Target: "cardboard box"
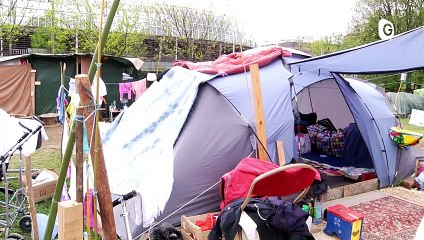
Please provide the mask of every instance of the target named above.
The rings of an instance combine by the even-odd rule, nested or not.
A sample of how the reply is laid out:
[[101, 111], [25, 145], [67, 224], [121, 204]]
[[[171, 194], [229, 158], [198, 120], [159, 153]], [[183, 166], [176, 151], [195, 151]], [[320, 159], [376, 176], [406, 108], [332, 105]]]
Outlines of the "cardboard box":
[[[55, 179], [49, 181], [45, 181], [33, 184], [33, 188], [34, 198], [35, 203], [45, 200], [49, 199], [53, 196], [56, 186], [58, 178], [58, 174], [57, 174], [53, 171], [49, 170], [45, 170], [43, 171], [48, 171], [54, 178]], [[23, 174], [22, 179], [24, 188], [26, 192], [26, 190], [25, 185], [26, 187], [26, 180], [24, 175]]]

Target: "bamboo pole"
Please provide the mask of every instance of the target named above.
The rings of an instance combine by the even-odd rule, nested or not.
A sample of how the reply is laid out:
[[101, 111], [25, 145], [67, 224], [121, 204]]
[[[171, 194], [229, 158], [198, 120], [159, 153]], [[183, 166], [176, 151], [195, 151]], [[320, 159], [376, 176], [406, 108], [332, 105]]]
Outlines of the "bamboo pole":
[[[110, 9], [107, 20], [106, 20], [102, 35], [101, 40], [100, 48], [103, 49], [109, 33], [113, 20], [119, 4], [121, 0], [114, 0]], [[96, 65], [98, 52], [99, 48], [97, 47], [93, 56], [88, 73], [88, 76], [90, 80], [92, 80], [96, 71]]]
[[[101, 8], [99, 34], [98, 48], [98, 53], [97, 60], [98, 58], [97, 69], [96, 94], [95, 100], [96, 104], [101, 105], [99, 102], [99, 92], [101, 68], [102, 44], [102, 40], [101, 36], [103, 24], [103, 22], [104, 0], [102, 0]], [[97, 179], [98, 167], [99, 135], [100, 137], [98, 124], [99, 120], [99, 111], [95, 111], [95, 121], [94, 126], [95, 130], [94, 141], [94, 156], [93, 160], [94, 182], [94, 192], [97, 193]], [[98, 238], [97, 232], [98, 228], [97, 213], [97, 194], [94, 194], [93, 199], [94, 212], [93, 210], [94, 218], [94, 224], [95, 234], [94, 239], [97, 240]], [[100, 108], [100, 106], [97, 107]]]
[[48, 218], [48, 220], [44, 237], [44, 240], [52, 240], [52, 233], [55, 221], [57, 214], [58, 203], [60, 199], [68, 168], [73, 149], [75, 141], [75, 125], [73, 120], [71, 126], [70, 134], [68, 140], [65, 152], [63, 158], [57, 183], [53, 197], [51, 206]]
[[96, 152], [98, 155], [97, 170], [94, 174], [96, 175], [97, 181], [101, 183], [98, 187], [98, 198], [104, 239], [111, 240], [116, 240], [116, 229], [114, 219], [112, 201], [104, 158], [100, 136], [98, 131], [93, 132], [95, 125], [94, 126], [95, 117], [92, 113], [95, 109], [93, 100], [93, 96], [91, 92], [91, 86], [89, 78], [86, 74], [75, 75], [78, 92], [80, 96], [80, 105], [89, 107], [83, 108], [83, 114], [85, 118], [87, 134], [88, 139], [92, 139], [94, 133], [99, 140], [98, 147], [90, 152], [93, 159]]
[[[58, 181], [53, 198], [45, 233], [44, 240], [50, 240], [52, 233], [57, 213], [57, 204], [60, 197], [64, 182], [72, 151], [74, 146], [75, 140], [75, 127], [74, 120], [72, 120], [71, 127], [71, 133], [69, 137], [64, 157], [63, 157], [61, 169]], [[114, 18], [120, 2], [120, 0], [114, 0], [110, 9], [107, 20], [106, 20], [102, 35], [100, 48], [103, 49], [112, 24]], [[97, 60], [97, 56], [96, 56], [98, 49], [96, 48], [89, 70], [89, 79], [93, 79], [94, 75], [96, 69], [95, 64]], [[116, 233], [115, 232], [115, 236], [110, 239], [116, 239]], [[114, 225], [112, 229], [116, 232], [115, 227]], [[61, 173], [63, 168], [63, 174]], [[113, 220], [113, 214], [112, 217]]]

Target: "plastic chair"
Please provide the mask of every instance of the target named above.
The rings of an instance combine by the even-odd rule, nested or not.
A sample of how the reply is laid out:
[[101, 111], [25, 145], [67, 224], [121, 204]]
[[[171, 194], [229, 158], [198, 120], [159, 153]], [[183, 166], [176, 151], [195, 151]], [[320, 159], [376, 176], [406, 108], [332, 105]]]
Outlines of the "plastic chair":
[[296, 163], [279, 167], [268, 172], [262, 174], [255, 178], [251, 184], [246, 198], [241, 207], [241, 212], [247, 206], [252, 196], [288, 196], [302, 191], [293, 202], [297, 203], [305, 196], [316, 177], [319, 177], [319, 172], [309, 165], [301, 163]]

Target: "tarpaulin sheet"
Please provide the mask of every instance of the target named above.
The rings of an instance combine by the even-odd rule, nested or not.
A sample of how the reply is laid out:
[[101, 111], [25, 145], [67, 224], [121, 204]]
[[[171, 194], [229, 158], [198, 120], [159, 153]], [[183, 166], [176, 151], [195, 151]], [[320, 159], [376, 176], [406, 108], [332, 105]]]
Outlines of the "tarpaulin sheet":
[[274, 46], [272, 47], [267, 47], [251, 49], [241, 53], [237, 52], [227, 55], [223, 55], [218, 58], [214, 61], [203, 62], [195, 63], [187, 61], [175, 61], [173, 66], [180, 66], [192, 70], [204, 73], [211, 74], [221, 74], [219, 73], [231, 74], [240, 73], [249, 70], [249, 65], [253, 64], [257, 64], [261, 67], [266, 65], [278, 58], [287, 57], [291, 57], [292, 53], [287, 50], [284, 50], [280, 47]]
[[15, 115], [21, 115], [28, 116], [33, 114], [33, 109], [31, 95], [31, 65], [26, 64], [24, 65], [12, 65], [0, 66], [0, 108], [4, 109], [8, 114]]

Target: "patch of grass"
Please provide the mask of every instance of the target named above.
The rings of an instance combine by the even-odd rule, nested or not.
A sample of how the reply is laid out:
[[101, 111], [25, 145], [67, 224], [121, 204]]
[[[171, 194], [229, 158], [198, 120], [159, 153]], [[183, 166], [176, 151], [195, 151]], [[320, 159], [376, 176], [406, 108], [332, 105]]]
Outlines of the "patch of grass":
[[[60, 168], [61, 162], [61, 154], [59, 149], [49, 148], [44, 148], [42, 147], [35, 152], [35, 153], [31, 155], [32, 167], [34, 169], [49, 169], [54, 171], [58, 173]], [[10, 233], [17, 233], [23, 235], [25, 239], [31, 239], [30, 233], [22, 230], [19, 226], [19, 221], [22, 217], [24, 213], [19, 214], [12, 226]], [[50, 210], [51, 203], [51, 199], [47, 200], [36, 203], [36, 209], [37, 213], [42, 213], [48, 215]], [[14, 155], [10, 161], [9, 169], [19, 169], [19, 154], [17, 151], [15, 157]], [[19, 188], [19, 182], [16, 178], [16, 180], [11, 180], [9, 183], [10, 188], [15, 190]], [[4, 201], [4, 195], [0, 193], [0, 201]], [[8, 174], [8, 176], [13, 176], [17, 177], [19, 174]], [[4, 235], [0, 231], [0, 239], [3, 239]], [[27, 207], [29, 202], [25, 201]], [[22, 164], [24, 167], [24, 159]], [[28, 208], [25, 209], [28, 211]]]

